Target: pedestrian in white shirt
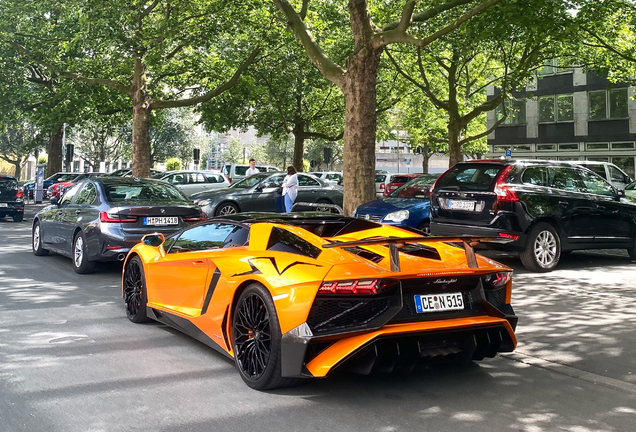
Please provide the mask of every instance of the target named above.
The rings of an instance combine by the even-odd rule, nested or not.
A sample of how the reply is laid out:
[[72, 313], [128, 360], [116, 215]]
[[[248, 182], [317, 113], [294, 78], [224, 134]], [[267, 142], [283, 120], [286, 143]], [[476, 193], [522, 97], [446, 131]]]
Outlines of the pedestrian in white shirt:
[[296, 169], [292, 166], [287, 167], [287, 175], [283, 181], [282, 184], [283, 189], [282, 194], [284, 199], [285, 209], [287, 213], [290, 213], [294, 202], [296, 199], [298, 191], [298, 178]]
[[250, 168], [246, 170], [246, 172], [245, 176], [248, 177], [259, 173], [260, 172], [259, 170], [255, 168], [256, 161], [253, 158], [249, 160]]

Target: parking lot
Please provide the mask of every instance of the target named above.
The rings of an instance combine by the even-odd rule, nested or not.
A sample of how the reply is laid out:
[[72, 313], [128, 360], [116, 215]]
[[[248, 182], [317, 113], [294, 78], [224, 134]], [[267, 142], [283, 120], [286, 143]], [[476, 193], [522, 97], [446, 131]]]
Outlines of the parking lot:
[[596, 431], [633, 431], [636, 420], [636, 269], [624, 251], [581, 251], [565, 256], [556, 271], [545, 274], [528, 273], [517, 259], [502, 254], [488, 254], [515, 269], [513, 305], [519, 318], [517, 351], [463, 367], [436, 367], [404, 375], [359, 376], [341, 373], [294, 388], [259, 393], [245, 386], [230, 361], [193, 339], [160, 324], [134, 325], [127, 320], [120, 296], [121, 263], [100, 264], [93, 275], [74, 274], [70, 260], [60, 256], [34, 257], [30, 249], [30, 223], [36, 206], [28, 206], [23, 224], [0, 220], [0, 431], [58, 431], [62, 432], [133, 431], [301, 431], [519, 431], [530, 432], [553, 431], [587, 432]]

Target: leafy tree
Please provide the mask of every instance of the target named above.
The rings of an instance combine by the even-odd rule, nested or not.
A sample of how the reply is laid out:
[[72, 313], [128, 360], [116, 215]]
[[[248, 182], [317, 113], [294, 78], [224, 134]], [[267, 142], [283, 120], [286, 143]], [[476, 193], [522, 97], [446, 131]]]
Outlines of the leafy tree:
[[171, 171], [176, 170], [180, 170], [182, 167], [181, 161], [177, 158], [171, 158], [166, 161], [166, 170]]
[[150, 128], [151, 158], [152, 162], [164, 162], [167, 158], [176, 157], [185, 162], [193, 160], [193, 148], [205, 148], [207, 144], [206, 139], [199, 131], [197, 120], [192, 110], [188, 108], [178, 108], [163, 111], [154, 118]]
[[15, 166], [14, 175], [17, 179], [21, 178], [22, 169], [31, 152], [41, 144], [41, 137], [36, 129], [22, 118], [8, 124], [0, 125], [0, 129], [5, 131], [0, 133], [0, 158]]
[[[409, 0], [405, 2], [399, 1], [350, 0], [346, 2], [314, 2], [310, 11], [310, 0], [303, 0], [298, 11], [288, 0], [272, 0], [286, 18], [286, 24], [302, 44], [308, 56], [324, 77], [343, 91], [345, 102], [344, 159], [344, 181], [348, 186], [345, 190], [345, 214], [352, 214], [355, 207], [374, 198], [374, 178], [373, 169], [375, 158], [377, 94], [376, 88], [378, 71], [382, 52], [388, 45], [401, 44], [425, 47], [500, 1], [496, 0], [477, 1], [467, 0], [453, 0], [446, 2]], [[332, 37], [322, 36], [328, 32], [337, 35]]]
[[[419, 95], [425, 97], [435, 109], [444, 112], [446, 119], [446, 133], [451, 165], [463, 160], [464, 145], [469, 153], [480, 155], [486, 151], [486, 136], [494, 130], [510, 115], [516, 115], [510, 102], [514, 92], [525, 91], [526, 83], [545, 60], [554, 56], [560, 44], [555, 38], [564, 34], [565, 12], [564, 5], [549, 3], [528, 5], [517, 2], [513, 4], [502, 3], [492, 7], [457, 30], [440, 38], [437, 42], [426, 47], [402, 47], [385, 51], [393, 67], [404, 79], [418, 90]], [[491, 128], [485, 128], [486, 113], [503, 104], [503, 114]], [[486, 98], [486, 88], [489, 84], [497, 87], [498, 92], [493, 98]], [[549, 23], [544, 19], [548, 13], [555, 18]], [[533, 13], [542, 14], [539, 18], [527, 18]], [[540, 10], [549, 6], [549, 12]]]
[[315, 169], [325, 162], [324, 159], [324, 154], [325, 148], [331, 149], [331, 162], [326, 166], [330, 167], [341, 164], [343, 159], [343, 147], [341, 141], [328, 141], [321, 139], [317, 139], [311, 141], [307, 147], [305, 155], [306, 159], [310, 161], [311, 166]]
[[222, 158], [225, 163], [239, 163], [244, 160], [243, 151], [244, 147], [239, 138], [237, 137], [232, 137], [229, 142], [226, 146], [222, 153]]
[[133, 170], [136, 177], [148, 177], [151, 160], [150, 127], [151, 113], [155, 110], [196, 105], [210, 100], [235, 85], [248, 66], [256, 60], [260, 50], [254, 47], [250, 37], [264, 20], [254, 2], [227, 2], [219, 0], [159, 0], [149, 1], [112, 0], [108, 2], [84, 0], [26, 2], [22, 0], [3, 0], [0, 4], [0, 37], [20, 56], [47, 69], [51, 74], [93, 86], [107, 87], [126, 97], [133, 114], [132, 140], [133, 146]]
[[79, 158], [83, 159], [89, 167], [90, 171], [94, 172], [99, 171], [100, 162], [107, 162], [111, 163], [123, 158], [127, 135], [125, 132], [125, 128], [117, 124], [112, 118], [98, 119], [84, 123], [79, 127], [67, 129], [67, 143], [74, 145], [74, 152]]

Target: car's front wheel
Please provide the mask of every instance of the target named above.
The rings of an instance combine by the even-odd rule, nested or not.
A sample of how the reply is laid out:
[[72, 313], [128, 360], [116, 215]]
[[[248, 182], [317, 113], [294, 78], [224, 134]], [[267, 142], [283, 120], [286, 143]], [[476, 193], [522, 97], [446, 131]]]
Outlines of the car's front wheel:
[[138, 256], [133, 256], [127, 263], [124, 272], [124, 277], [123, 298], [127, 316], [130, 321], [134, 323], [141, 323], [149, 321], [146, 310], [147, 300], [146, 286], [144, 269], [141, 260]]
[[79, 274], [87, 274], [91, 273], [94, 269], [95, 265], [95, 261], [89, 261], [88, 258], [86, 240], [84, 235], [81, 231], [76, 234], [73, 244], [72, 257], [74, 271]]
[[273, 301], [268, 291], [261, 284], [253, 283], [242, 292], [237, 302], [233, 316], [232, 338], [235, 361], [243, 381], [251, 388], [261, 390], [290, 386], [299, 383], [298, 379], [285, 378], [281, 377], [281, 332]]
[[521, 260], [525, 268], [531, 271], [540, 272], [548, 272], [553, 270], [557, 265], [561, 256], [561, 245], [560, 238], [556, 230], [550, 224], [541, 222], [535, 225], [530, 232], [524, 248], [520, 255]]
[[43, 256], [48, 255], [49, 251], [43, 248], [42, 243], [42, 234], [41, 225], [39, 221], [34, 224], [32, 235], [32, 246], [33, 254], [37, 256]]

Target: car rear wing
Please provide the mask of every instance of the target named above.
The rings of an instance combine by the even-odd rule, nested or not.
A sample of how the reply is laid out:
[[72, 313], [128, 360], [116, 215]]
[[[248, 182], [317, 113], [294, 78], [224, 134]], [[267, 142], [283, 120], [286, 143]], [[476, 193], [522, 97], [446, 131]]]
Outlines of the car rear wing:
[[440, 242], [451, 243], [462, 243], [465, 252], [467, 264], [469, 268], [479, 268], [473, 247], [482, 242], [502, 242], [500, 238], [478, 237], [468, 237], [464, 236], [450, 237], [422, 236], [415, 236], [413, 237], [396, 237], [378, 238], [345, 242], [336, 242], [324, 245], [323, 248], [340, 248], [370, 245], [381, 245], [388, 244], [389, 248], [390, 263], [392, 272], [401, 272], [400, 268], [399, 249], [406, 243], [436, 243]]

